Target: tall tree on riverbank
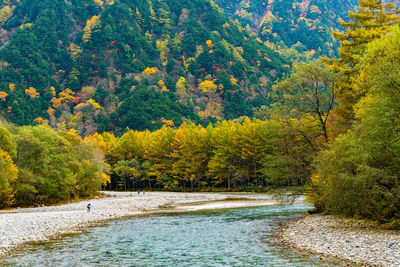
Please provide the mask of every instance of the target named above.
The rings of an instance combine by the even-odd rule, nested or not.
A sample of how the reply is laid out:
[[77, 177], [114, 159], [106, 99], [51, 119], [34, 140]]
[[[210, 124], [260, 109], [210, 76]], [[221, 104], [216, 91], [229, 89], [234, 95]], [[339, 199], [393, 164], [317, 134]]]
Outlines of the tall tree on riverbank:
[[359, 67], [360, 59], [363, 55], [368, 44], [386, 33], [391, 26], [399, 22], [399, 16], [394, 3], [386, 3], [380, 0], [360, 0], [359, 4], [358, 12], [349, 11], [350, 22], [340, 21], [345, 31], [341, 32], [333, 32], [334, 37], [340, 41], [339, 58], [335, 59], [325, 59], [329, 67], [335, 72], [340, 74], [335, 86], [337, 91], [337, 99], [340, 104], [335, 111], [335, 121], [332, 127], [337, 133], [342, 133], [349, 129], [354, 119], [353, 105], [366, 93], [364, 88], [356, 87], [353, 80], [359, 75], [360, 65]]
[[378, 40], [371, 42], [359, 62], [359, 74], [354, 81], [354, 85], [364, 89], [368, 92], [355, 106], [355, 116], [357, 123], [347, 134], [341, 136], [316, 158], [316, 171], [313, 177], [314, 192], [312, 195], [316, 208], [326, 212], [341, 215], [376, 220], [384, 223], [389, 222], [400, 228], [400, 161], [400, 135], [398, 130], [400, 126], [400, 75], [398, 70], [400, 66], [400, 26], [394, 26], [388, 35], [384, 35]]

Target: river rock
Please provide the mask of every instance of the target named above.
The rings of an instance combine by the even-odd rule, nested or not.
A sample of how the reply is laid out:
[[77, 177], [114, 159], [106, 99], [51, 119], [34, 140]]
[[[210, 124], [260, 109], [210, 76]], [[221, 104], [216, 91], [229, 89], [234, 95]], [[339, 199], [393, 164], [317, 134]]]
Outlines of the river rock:
[[318, 254], [325, 258], [333, 258], [342, 260], [351, 263], [355, 263], [368, 266], [400, 266], [400, 231], [383, 229], [378, 225], [371, 223], [356, 220], [336, 218], [332, 216], [324, 215], [309, 215], [299, 220], [291, 222], [281, 231], [280, 236], [283, 242], [298, 249], [315, 254]]

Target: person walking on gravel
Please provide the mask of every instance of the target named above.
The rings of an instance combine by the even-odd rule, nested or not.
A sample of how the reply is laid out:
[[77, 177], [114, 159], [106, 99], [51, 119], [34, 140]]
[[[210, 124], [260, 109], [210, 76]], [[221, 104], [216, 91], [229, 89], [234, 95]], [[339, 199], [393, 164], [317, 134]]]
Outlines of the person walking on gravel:
[[90, 202], [87, 206], [87, 212], [89, 212], [89, 214], [91, 209], [91, 205]]

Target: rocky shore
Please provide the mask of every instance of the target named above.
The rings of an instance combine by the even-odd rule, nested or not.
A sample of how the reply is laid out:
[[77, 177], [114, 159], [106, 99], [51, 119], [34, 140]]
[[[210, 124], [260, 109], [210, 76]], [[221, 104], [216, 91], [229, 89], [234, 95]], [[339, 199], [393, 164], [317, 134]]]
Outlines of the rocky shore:
[[280, 239], [288, 245], [297, 249], [310, 253], [320, 255], [321, 257], [364, 266], [400, 266], [400, 232], [396, 231], [383, 229], [374, 224], [355, 220], [341, 219], [325, 215], [311, 215], [290, 223], [280, 232]]
[[[108, 197], [100, 198], [57, 206], [52, 206], [33, 208], [28, 208], [0, 211], [0, 254], [6, 253], [28, 242], [44, 241], [62, 236], [64, 234], [76, 232], [82, 228], [97, 222], [152, 212], [158, 212], [162, 210], [166, 207], [180, 207], [168, 211], [189, 211], [203, 209], [214, 209], [269, 205], [276, 204], [276, 201], [255, 195], [239, 195], [212, 193], [186, 193], [164, 192], [148, 192], [138, 195], [137, 192], [127, 193], [104, 192]], [[86, 207], [89, 202], [91, 205], [91, 211], [89, 214]], [[237, 201], [221, 201], [228, 199], [237, 198]]]

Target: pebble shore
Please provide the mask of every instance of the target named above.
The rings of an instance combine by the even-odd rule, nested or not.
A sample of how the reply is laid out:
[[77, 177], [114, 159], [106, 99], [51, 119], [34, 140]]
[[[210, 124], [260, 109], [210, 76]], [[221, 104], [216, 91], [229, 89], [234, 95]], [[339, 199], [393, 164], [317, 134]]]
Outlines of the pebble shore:
[[322, 215], [309, 215], [299, 220], [289, 223], [279, 234], [281, 239], [285, 244], [305, 252], [319, 255], [324, 258], [363, 266], [400, 266], [400, 231], [388, 230], [380, 228], [372, 223], [355, 220], [343, 219], [339, 219], [332, 216]]

